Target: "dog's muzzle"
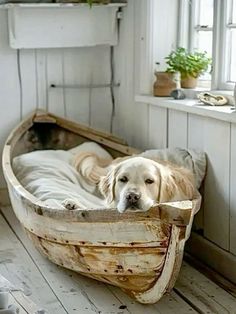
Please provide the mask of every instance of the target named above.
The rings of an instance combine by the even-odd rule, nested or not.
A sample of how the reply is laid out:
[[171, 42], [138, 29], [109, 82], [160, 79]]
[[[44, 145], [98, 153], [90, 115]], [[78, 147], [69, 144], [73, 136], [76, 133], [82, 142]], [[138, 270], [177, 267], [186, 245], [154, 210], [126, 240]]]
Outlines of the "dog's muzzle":
[[126, 195], [127, 206], [128, 205], [134, 207], [137, 205], [141, 197], [141, 193], [132, 192], [128, 192]]

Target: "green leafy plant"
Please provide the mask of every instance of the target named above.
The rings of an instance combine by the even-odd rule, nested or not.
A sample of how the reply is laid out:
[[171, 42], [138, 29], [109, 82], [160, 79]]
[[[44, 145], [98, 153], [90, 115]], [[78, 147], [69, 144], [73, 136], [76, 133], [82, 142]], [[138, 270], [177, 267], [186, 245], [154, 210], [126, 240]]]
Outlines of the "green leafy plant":
[[192, 53], [188, 52], [185, 48], [181, 47], [180, 47], [173, 51], [165, 58], [168, 67], [166, 71], [169, 72], [174, 72], [179, 71], [181, 74], [181, 78], [184, 79], [188, 77], [192, 77], [196, 78], [208, 71], [210, 65], [212, 60], [208, 57], [206, 52], [200, 52], [196, 51]]

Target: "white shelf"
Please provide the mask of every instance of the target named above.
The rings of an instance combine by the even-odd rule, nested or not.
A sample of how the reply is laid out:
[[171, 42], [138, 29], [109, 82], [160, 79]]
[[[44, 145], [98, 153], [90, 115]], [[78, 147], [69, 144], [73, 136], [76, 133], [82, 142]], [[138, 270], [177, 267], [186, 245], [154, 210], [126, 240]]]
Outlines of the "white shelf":
[[[9, 9], [17, 7], [28, 8], [36, 8], [34, 9], [41, 8], [65, 8], [84, 7], [88, 7], [90, 6], [86, 3], [7, 3], [3, 4], [0, 4], [0, 9]], [[127, 6], [127, 3], [120, 3], [116, 2], [118, 3], [100, 4], [94, 3], [92, 7], [92, 8], [97, 7], [122, 7]]]
[[47, 3], [18, 3], [16, 4], [5, 4], [4, 7], [8, 9], [9, 42], [11, 47], [17, 49], [53, 48], [68, 47], [90, 47], [100, 45], [108, 45], [113, 46], [118, 43], [118, 31], [117, 14], [119, 7], [125, 6], [125, 3], [113, 3], [105, 5], [95, 5], [91, 8], [85, 3], [81, 4], [69, 3], [57, 3], [53, 4]]
[[141, 103], [148, 104], [160, 107], [165, 108], [186, 112], [216, 119], [229, 122], [236, 123], [236, 111], [232, 110], [233, 106], [229, 105], [223, 106], [210, 106], [204, 105], [199, 103], [197, 99], [190, 99], [176, 100], [172, 98], [168, 97], [156, 97], [149, 95], [135, 95], [135, 101]]

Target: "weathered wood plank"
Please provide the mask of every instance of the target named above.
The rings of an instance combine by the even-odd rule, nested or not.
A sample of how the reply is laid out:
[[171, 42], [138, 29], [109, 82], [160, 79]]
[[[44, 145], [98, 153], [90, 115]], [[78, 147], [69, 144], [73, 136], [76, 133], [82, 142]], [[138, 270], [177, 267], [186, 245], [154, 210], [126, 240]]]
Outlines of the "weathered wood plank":
[[230, 294], [235, 298], [236, 298], [236, 285], [232, 283], [234, 282], [228, 280], [224, 277], [218, 272], [214, 271], [214, 269], [208, 266], [197, 258], [187, 253], [186, 249], [184, 256], [184, 260], [191, 266], [196, 269], [202, 274], [215, 283]]
[[0, 215], [0, 248], [1, 246], [0, 255], [0, 273], [7, 279], [15, 285], [20, 288], [22, 288], [26, 296], [30, 296], [35, 303], [40, 305], [46, 308], [52, 313], [64, 314], [67, 313], [62, 306], [55, 296], [54, 293], [48, 285], [46, 280], [42, 276], [36, 265], [32, 261], [26, 252], [24, 248], [7, 224], [2, 215]]
[[164, 295], [158, 303], [151, 305], [143, 305], [139, 304], [139, 305], [132, 299], [127, 296], [119, 289], [115, 287], [111, 286], [109, 288], [112, 292], [122, 303], [126, 305], [129, 311], [129, 313], [134, 314], [168, 314], [177, 313], [186, 314], [190, 313], [194, 314], [197, 313], [193, 308], [193, 307], [184, 301], [178, 294], [173, 291], [169, 294]]
[[20, 313], [21, 314], [30, 314], [30, 312], [26, 312], [26, 311], [15, 299], [12, 294], [9, 294], [9, 305], [12, 305], [13, 304], [19, 309]]
[[38, 306], [18, 288], [11, 283], [5, 278], [0, 274], [0, 288], [6, 289], [10, 293], [8, 294], [9, 298], [9, 303], [7, 304], [12, 305], [12, 304], [16, 305], [20, 310], [20, 313], [37, 314], [40, 309], [43, 313], [41, 314], [46, 314], [47, 312], [43, 308]]
[[236, 298], [235, 298], [227, 292], [214, 283], [202, 274], [187, 264], [188, 263], [183, 262], [179, 278], [176, 284], [175, 289], [179, 294], [183, 296], [191, 302], [200, 313], [219, 314], [236, 313]]

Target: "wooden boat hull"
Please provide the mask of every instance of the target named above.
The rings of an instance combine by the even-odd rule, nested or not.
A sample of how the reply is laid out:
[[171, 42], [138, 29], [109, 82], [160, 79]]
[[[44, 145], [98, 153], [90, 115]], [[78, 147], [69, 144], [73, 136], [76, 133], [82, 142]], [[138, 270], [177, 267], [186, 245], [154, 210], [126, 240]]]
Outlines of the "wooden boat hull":
[[99, 132], [44, 112], [37, 111], [24, 121], [10, 134], [6, 142], [3, 153], [3, 167], [12, 205], [16, 215], [27, 232], [37, 249], [55, 263], [89, 277], [120, 287], [141, 303], [153, 303], [158, 301], [164, 293], [171, 290], [175, 282], [181, 265], [185, 241], [189, 235], [194, 215], [199, 210], [200, 204], [200, 198], [188, 201], [160, 204], [153, 207], [148, 212], [129, 212], [121, 214], [114, 209], [82, 210], [71, 211], [54, 208], [49, 208], [24, 189], [15, 176], [11, 166], [12, 160], [14, 156], [37, 149], [67, 149], [75, 146], [87, 140], [93, 140], [105, 146], [114, 157], [133, 154], [137, 152], [112, 135]]

